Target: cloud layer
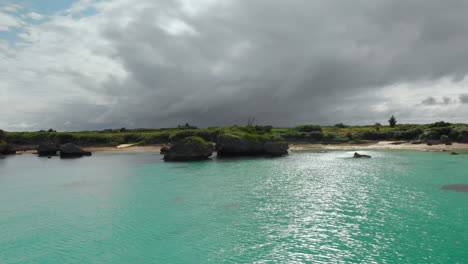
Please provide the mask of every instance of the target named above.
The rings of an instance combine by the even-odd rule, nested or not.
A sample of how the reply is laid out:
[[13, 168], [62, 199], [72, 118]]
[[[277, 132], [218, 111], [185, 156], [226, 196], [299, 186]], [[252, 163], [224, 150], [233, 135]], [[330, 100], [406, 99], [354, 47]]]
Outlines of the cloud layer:
[[[0, 87], [0, 109], [3, 113], [0, 127], [12, 130], [55, 128], [65, 130], [116, 127], [165, 127], [187, 122], [202, 126], [245, 124], [249, 116], [255, 116], [259, 123], [287, 126], [303, 123], [331, 124], [341, 122], [351, 124], [383, 122], [394, 113], [401, 122], [429, 122], [441, 119], [462, 122], [468, 111], [466, 95], [468, 56], [466, 45], [468, 41], [468, 1], [456, 0], [444, 3], [434, 0], [365, 0], [273, 1], [261, 0], [239, 1], [191, 0], [132, 1], [128, 0], [101, 1], [84, 0], [76, 3], [69, 9], [49, 17], [41, 24], [28, 23], [18, 18], [17, 26], [22, 28], [16, 43], [0, 42], [0, 69], [2, 76]], [[29, 19], [45, 19], [40, 13], [30, 13]]]

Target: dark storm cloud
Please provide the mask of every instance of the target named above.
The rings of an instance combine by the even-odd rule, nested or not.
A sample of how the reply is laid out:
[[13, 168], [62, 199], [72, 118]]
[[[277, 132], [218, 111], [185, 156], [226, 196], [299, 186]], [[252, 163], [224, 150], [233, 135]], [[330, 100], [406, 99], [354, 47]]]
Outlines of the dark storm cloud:
[[[457, 102], [457, 101], [453, 99], [448, 97], [444, 97], [439, 101], [437, 101], [434, 97], [430, 96], [429, 96], [421, 102], [422, 104], [427, 106], [442, 105], [448, 106], [449, 105], [456, 104]], [[462, 103], [462, 97], [461, 95], [460, 100]]]
[[[326, 122], [329, 116], [321, 110], [339, 106], [344, 98], [393, 84], [449, 77], [458, 80], [468, 72], [468, 55], [466, 51], [468, 20], [468, 2], [464, 1], [328, 1], [276, 1], [256, 0], [231, 2], [227, 5], [216, 6], [201, 15], [192, 16], [183, 13], [179, 7], [172, 4], [168, 6], [155, 5], [143, 11], [124, 27], [110, 27], [105, 30], [105, 34], [115, 45], [118, 56], [131, 76], [126, 85], [134, 87], [135, 83], [139, 84], [138, 94], [123, 103], [129, 107], [123, 112], [141, 117], [144, 125], [159, 124], [171, 124], [188, 121], [203, 125], [245, 123], [248, 116], [257, 116], [257, 120], [277, 124], [291, 125], [300, 122]], [[196, 32], [172, 35], [148, 21], [165, 12], [187, 24]], [[422, 103], [429, 105], [436, 103], [434, 98], [428, 98]], [[356, 99], [351, 105], [363, 105], [362, 101]], [[444, 98], [442, 104], [450, 104], [450, 98]]]
[[[302, 0], [280, 1], [260, 0], [238, 1], [212, 1], [207, 8], [195, 13], [187, 12], [178, 1], [148, 1], [137, 2], [145, 8], [102, 9], [102, 16], [112, 17], [96, 26], [111, 46], [107, 51], [112, 59], [119, 62], [128, 75], [123, 81], [111, 80], [100, 85], [99, 90], [113, 103], [105, 105], [91, 118], [75, 117], [80, 125], [88, 127], [105, 120], [105, 125], [140, 127], [165, 127], [187, 122], [202, 126], [245, 124], [249, 116], [255, 116], [259, 123], [287, 126], [302, 123], [317, 123], [328, 124], [336, 122], [357, 123], [387, 120], [391, 114], [401, 114], [399, 120], [412, 119], [418, 110], [422, 97], [414, 98], [414, 106], [404, 106], [391, 96], [382, 96], [382, 90], [394, 85], [409, 84], [411, 92], [425, 93], [428, 88], [411, 85], [422, 81], [429, 83], [447, 77], [456, 82], [461, 81], [468, 72], [468, 54], [465, 47], [468, 42], [468, 2], [463, 0], [442, 1], [436, 0], [326, 0], [310, 1]], [[431, 96], [422, 101], [422, 105], [453, 104], [448, 96], [438, 101]], [[70, 117], [56, 115], [55, 123], [67, 122]], [[460, 101], [467, 103], [468, 98], [461, 96]], [[121, 24], [122, 16], [130, 17]], [[407, 94], [394, 94], [402, 98]]]
[[433, 105], [437, 105], [437, 101], [434, 99], [436, 98], [430, 97], [427, 98], [422, 101], [423, 106], [424, 105], [428, 105], [429, 106]]
[[462, 104], [468, 104], [468, 94], [463, 94], [459, 96], [459, 99]]

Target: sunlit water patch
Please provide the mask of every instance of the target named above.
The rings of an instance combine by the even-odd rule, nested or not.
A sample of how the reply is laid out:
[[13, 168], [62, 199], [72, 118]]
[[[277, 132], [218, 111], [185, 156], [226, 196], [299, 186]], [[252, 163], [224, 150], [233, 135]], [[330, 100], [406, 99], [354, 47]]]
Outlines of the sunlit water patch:
[[442, 186], [460, 187], [468, 183], [468, 155], [451, 156], [447, 153], [400, 151], [367, 151], [372, 159], [351, 159], [354, 152], [331, 151], [326, 153], [312, 152], [295, 153], [283, 158], [237, 158], [185, 163], [163, 163], [158, 153], [96, 153], [93, 157], [68, 160], [40, 158], [30, 155], [0, 158], [0, 263], [248, 263], [468, 263], [468, 193], [453, 191]]

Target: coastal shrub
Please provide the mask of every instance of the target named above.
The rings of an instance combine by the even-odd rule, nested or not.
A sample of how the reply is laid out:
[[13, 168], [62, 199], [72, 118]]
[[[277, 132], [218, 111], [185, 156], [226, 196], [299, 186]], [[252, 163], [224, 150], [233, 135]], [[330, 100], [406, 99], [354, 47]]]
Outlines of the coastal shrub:
[[170, 134], [165, 132], [162, 132], [162, 133], [146, 135], [144, 140], [143, 140], [142, 144], [147, 145], [162, 144], [170, 142]]
[[440, 139], [441, 142], [445, 144], [450, 144], [452, 143], [449, 137], [450, 136], [444, 135], [442, 135]]
[[390, 140], [394, 138], [396, 132], [392, 131], [379, 132], [375, 131], [368, 131], [358, 134], [359, 138], [365, 140]]
[[449, 127], [453, 124], [447, 122], [441, 121], [440, 122], [436, 122], [428, 125], [429, 128], [436, 128], [445, 127]]
[[[309, 140], [309, 133], [293, 131], [291, 132], [283, 133], [279, 134], [286, 140], [292, 142], [305, 142]], [[321, 133], [320, 131], [319, 133]]]
[[145, 140], [145, 136], [142, 134], [137, 134], [133, 133], [131, 134], [127, 134], [123, 136], [124, 142], [125, 143], [133, 143], [140, 142], [144, 140]]
[[198, 144], [204, 147], [209, 147], [209, 143], [202, 138], [197, 136], [189, 136], [191, 137], [184, 138], [182, 141], [183, 143]]
[[342, 124], [344, 123], [337, 123], [339, 124], [335, 124], [334, 127], [341, 128], [346, 128], [349, 126]]
[[47, 142], [53, 139], [54, 133], [42, 132], [11, 132], [7, 134], [6, 142], [7, 141], [12, 144], [25, 145], [31, 145], [38, 144], [42, 142]]
[[189, 123], [185, 123], [184, 125], [178, 125], [177, 129], [181, 129], [183, 130], [187, 129], [188, 130], [193, 130], [198, 128], [195, 126], [190, 125]]
[[77, 139], [74, 135], [66, 133], [62, 133], [55, 135], [55, 136], [54, 140], [56, 144], [61, 144], [72, 143], [76, 144], [78, 140]]
[[195, 132], [195, 136], [201, 137], [202, 138], [207, 141], [216, 142], [219, 134], [220, 134], [221, 130], [217, 129], [200, 129], [196, 131]]
[[308, 133], [308, 137], [307, 135], [308, 141], [313, 142], [322, 141], [324, 136], [323, 132], [315, 131], [313, 132]]
[[221, 137], [227, 137], [243, 139], [251, 143], [263, 143], [269, 141], [283, 141], [284, 139], [283, 137], [273, 134], [274, 133], [266, 134], [249, 133], [242, 129], [238, 129], [234, 127], [231, 128], [231, 129], [223, 131], [218, 134], [218, 140], [220, 136]]
[[412, 129], [421, 128], [421, 125], [409, 124], [398, 124], [394, 129], [394, 130], [399, 131], [406, 131]]
[[320, 142], [325, 143], [344, 143], [349, 141], [349, 138], [344, 135], [336, 133], [323, 133], [323, 135], [320, 141]]
[[256, 130], [254, 126], [252, 125], [248, 125], [246, 126], [234, 126], [232, 130], [238, 130], [248, 133], [256, 133]]
[[435, 130], [431, 129], [428, 129], [424, 131], [424, 133], [420, 135], [420, 140], [424, 140], [422, 141], [429, 140], [439, 140], [441, 136], [442, 135]]
[[323, 131], [321, 127], [316, 125], [299, 125], [301, 126], [296, 126], [294, 129], [300, 132], [314, 132], [316, 131], [321, 132]]
[[195, 136], [196, 131], [194, 130], [190, 130], [189, 129], [181, 131], [171, 134], [169, 139], [171, 142], [175, 142], [180, 141], [185, 138], [193, 136]]
[[468, 143], [468, 127], [458, 127], [454, 129], [453, 129], [449, 135], [449, 138], [454, 141], [462, 143]]
[[334, 143], [345, 143], [349, 141], [349, 140], [350, 139], [345, 136], [341, 134], [336, 134], [334, 137], [333, 141], [331, 142]]
[[324, 140], [322, 141], [329, 142], [333, 142], [335, 140], [336, 136], [335, 134], [329, 133], [324, 133], [324, 135], [322, 139]]
[[421, 134], [424, 133], [424, 130], [420, 128], [413, 128], [405, 131], [396, 131], [394, 134], [394, 139], [399, 140], [409, 140], [418, 139]]
[[111, 145], [116, 142], [120, 144], [126, 143], [125, 142], [124, 137], [121, 135], [110, 135], [88, 134], [75, 134], [77, 135], [72, 135], [75, 137], [74, 142], [69, 142], [75, 144], [84, 146], [99, 145]]
[[262, 126], [256, 125], [255, 128], [256, 133], [263, 134], [271, 133], [271, 132], [273, 128], [274, 127], [269, 125], [265, 126]]
[[452, 131], [452, 128], [450, 127], [433, 127], [435, 128], [431, 128], [430, 130], [435, 131], [440, 135], [450, 135]]

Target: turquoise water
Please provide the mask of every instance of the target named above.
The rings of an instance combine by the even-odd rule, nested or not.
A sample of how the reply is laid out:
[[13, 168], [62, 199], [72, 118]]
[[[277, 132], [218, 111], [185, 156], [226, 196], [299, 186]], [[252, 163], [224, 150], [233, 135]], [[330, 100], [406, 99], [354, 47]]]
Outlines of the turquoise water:
[[245, 158], [186, 163], [163, 163], [158, 153], [95, 153], [93, 157], [67, 160], [40, 158], [30, 155], [0, 158], [0, 263], [126, 263], [414, 263], [468, 263], [468, 194], [439, 189], [444, 184], [468, 183], [468, 155], [452, 156], [446, 153], [401, 151], [361, 152], [372, 155], [372, 159], [351, 159], [352, 152], [337, 151], [325, 153], [310, 152], [294, 153], [284, 158]]

